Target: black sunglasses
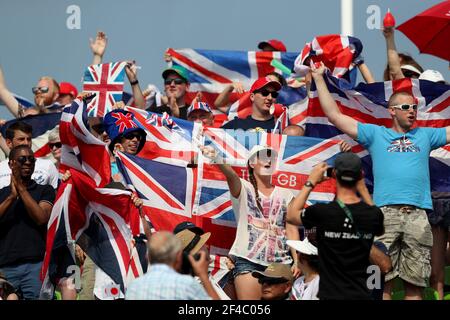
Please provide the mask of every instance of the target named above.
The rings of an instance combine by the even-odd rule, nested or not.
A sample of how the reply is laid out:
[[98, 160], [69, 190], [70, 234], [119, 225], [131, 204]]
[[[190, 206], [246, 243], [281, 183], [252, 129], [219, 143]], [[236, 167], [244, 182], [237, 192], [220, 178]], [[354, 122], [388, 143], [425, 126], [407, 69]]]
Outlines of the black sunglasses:
[[256, 91], [256, 93], [260, 93], [262, 96], [267, 97], [270, 93], [272, 97], [273, 98], [277, 98], [279, 94], [277, 91], [270, 91], [266, 89], [263, 89], [259, 91]]
[[187, 83], [182, 79], [178, 78], [174, 78], [172, 79], [166, 79], [164, 82], [165, 85], [171, 85], [172, 81], [173, 82], [177, 85], [179, 85], [185, 83]]
[[34, 162], [35, 164], [36, 158], [32, 155], [30, 156], [20, 156], [17, 158], [17, 162], [18, 162], [22, 165], [23, 165], [28, 161], [33, 164]]
[[131, 132], [129, 133], [128, 133], [124, 135], [123, 134], [123, 138], [130, 140], [134, 139], [135, 137], [139, 140], [141, 140], [141, 135], [139, 133], [135, 132]]
[[419, 74], [418, 74], [415, 72], [408, 70], [406, 70], [402, 69], [402, 72], [405, 78], [411, 78], [415, 79], [419, 78]]
[[54, 143], [49, 143], [49, 146], [51, 150], [55, 147], [59, 149], [60, 148], [62, 147], [62, 143], [61, 142], [58, 142]]
[[283, 278], [259, 278], [258, 281], [259, 284], [265, 284], [272, 285], [286, 283], [287, 281]]
[[41, 93], [47, 93], [49, 90], [50, 89], [46, 86], [42, 86], [44, 87], [33, 87], [32, 90], [33, 94], [37, 94], [40, 90]]

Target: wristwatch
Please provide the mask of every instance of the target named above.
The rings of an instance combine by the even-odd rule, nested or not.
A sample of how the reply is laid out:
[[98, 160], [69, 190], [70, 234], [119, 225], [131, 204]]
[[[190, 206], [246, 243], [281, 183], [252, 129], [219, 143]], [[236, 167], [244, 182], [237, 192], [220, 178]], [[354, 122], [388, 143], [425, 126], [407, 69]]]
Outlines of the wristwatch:
[[306, 181], [304, 185], [304, 186], [312, 188], [316, 187], [315, 186], [311, 181]]

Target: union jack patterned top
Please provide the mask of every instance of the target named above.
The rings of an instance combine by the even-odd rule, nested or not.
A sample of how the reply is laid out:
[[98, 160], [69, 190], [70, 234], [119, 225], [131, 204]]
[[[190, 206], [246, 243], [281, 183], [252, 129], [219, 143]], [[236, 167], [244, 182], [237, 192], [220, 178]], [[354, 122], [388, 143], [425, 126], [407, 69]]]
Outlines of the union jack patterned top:
[[293, 193], [287, 189], [276, 186], [269, 198], [259, 192], [263, 211], [261, 212], [257, 205], [255, 192], [252, 184], [241, 178], [242, 188], [238, 199], [231, 197], [234, 212], [236, 216], [237, 226], [236, 238], [230, 251], [231, 255], [243, 258], [262, 265], [266, 266], [272, 263], [284, 263], [289, 264], [293, 261], [288, 252], [288, 248], [286, 244], [286, 232], [285, 228], [287, 209], [290, 202], [294, 197]]

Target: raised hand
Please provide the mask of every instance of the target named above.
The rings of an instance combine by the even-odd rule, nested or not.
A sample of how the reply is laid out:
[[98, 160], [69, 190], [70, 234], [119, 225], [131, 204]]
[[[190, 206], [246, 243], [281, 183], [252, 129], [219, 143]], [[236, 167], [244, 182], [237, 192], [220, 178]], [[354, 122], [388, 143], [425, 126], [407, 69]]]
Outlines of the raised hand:
[[311, 60], [310, 65], [313, 78], [320, 77], [323, 75], [326, 69], [325, 65], [321, 61], [318, 66]]
[[328, 167], [328, 165], [324, 162], [322, 162], [313, 167], [308, 179], [310, 181], [315, 185], [325, 180], [326, 178], [324, 175]]
[[125, 71], [128, 78], [130, 82], [135, 82], [137, 79], [137, 65], [136, 67], [135, 61], [127, 61], [127, 63], [125, 67]]
[[106, 50], [107, 44], [107, 37], [105, 33], [101, 31], [98, 31], [95, 39], [94, 41], [91, 37], [89, 40], [90, 40], [90, 47], [94, 56], [104, 57], [103, 56]]
[[342, 140], [339, 144], [341, 152], [350, 152], [352, 148], [352, 146], [348, 143], [346, 141]]

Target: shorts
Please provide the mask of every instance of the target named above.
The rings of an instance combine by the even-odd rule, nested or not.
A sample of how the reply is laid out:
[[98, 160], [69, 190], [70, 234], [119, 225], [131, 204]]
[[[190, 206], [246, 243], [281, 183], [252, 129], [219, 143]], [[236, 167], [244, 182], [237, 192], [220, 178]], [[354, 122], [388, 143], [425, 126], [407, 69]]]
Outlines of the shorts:
[[432, 198], [433, 206], [433, 211], [428, 212], [428, 217], [429, 221], [432, 226], [440, 226], [446, 229], [450, 229], [450, 193], [448, 197]]
[[233, 277], [237, 277], [237, 276], [255, 271], [259, 271], [263, 272], [268, 267], [263, 265], [255, 263], [244, 258], [238, 257], [234, 257], [234, 262]]
[[398, 205], [380, 207], [384, 215], [384, 221], [385, 233], [381, 236], [376, 238], [375, 241], [380, 241], [386, 246], [389, 255], [391, 259], [393, 268], [385, 277], [386, 282], [398, 277], [411, 284], [421, 287], [426, 287], [431, 273], [431, 251], [433, 240], [431, 229], [425, 210], [412, 206]]

